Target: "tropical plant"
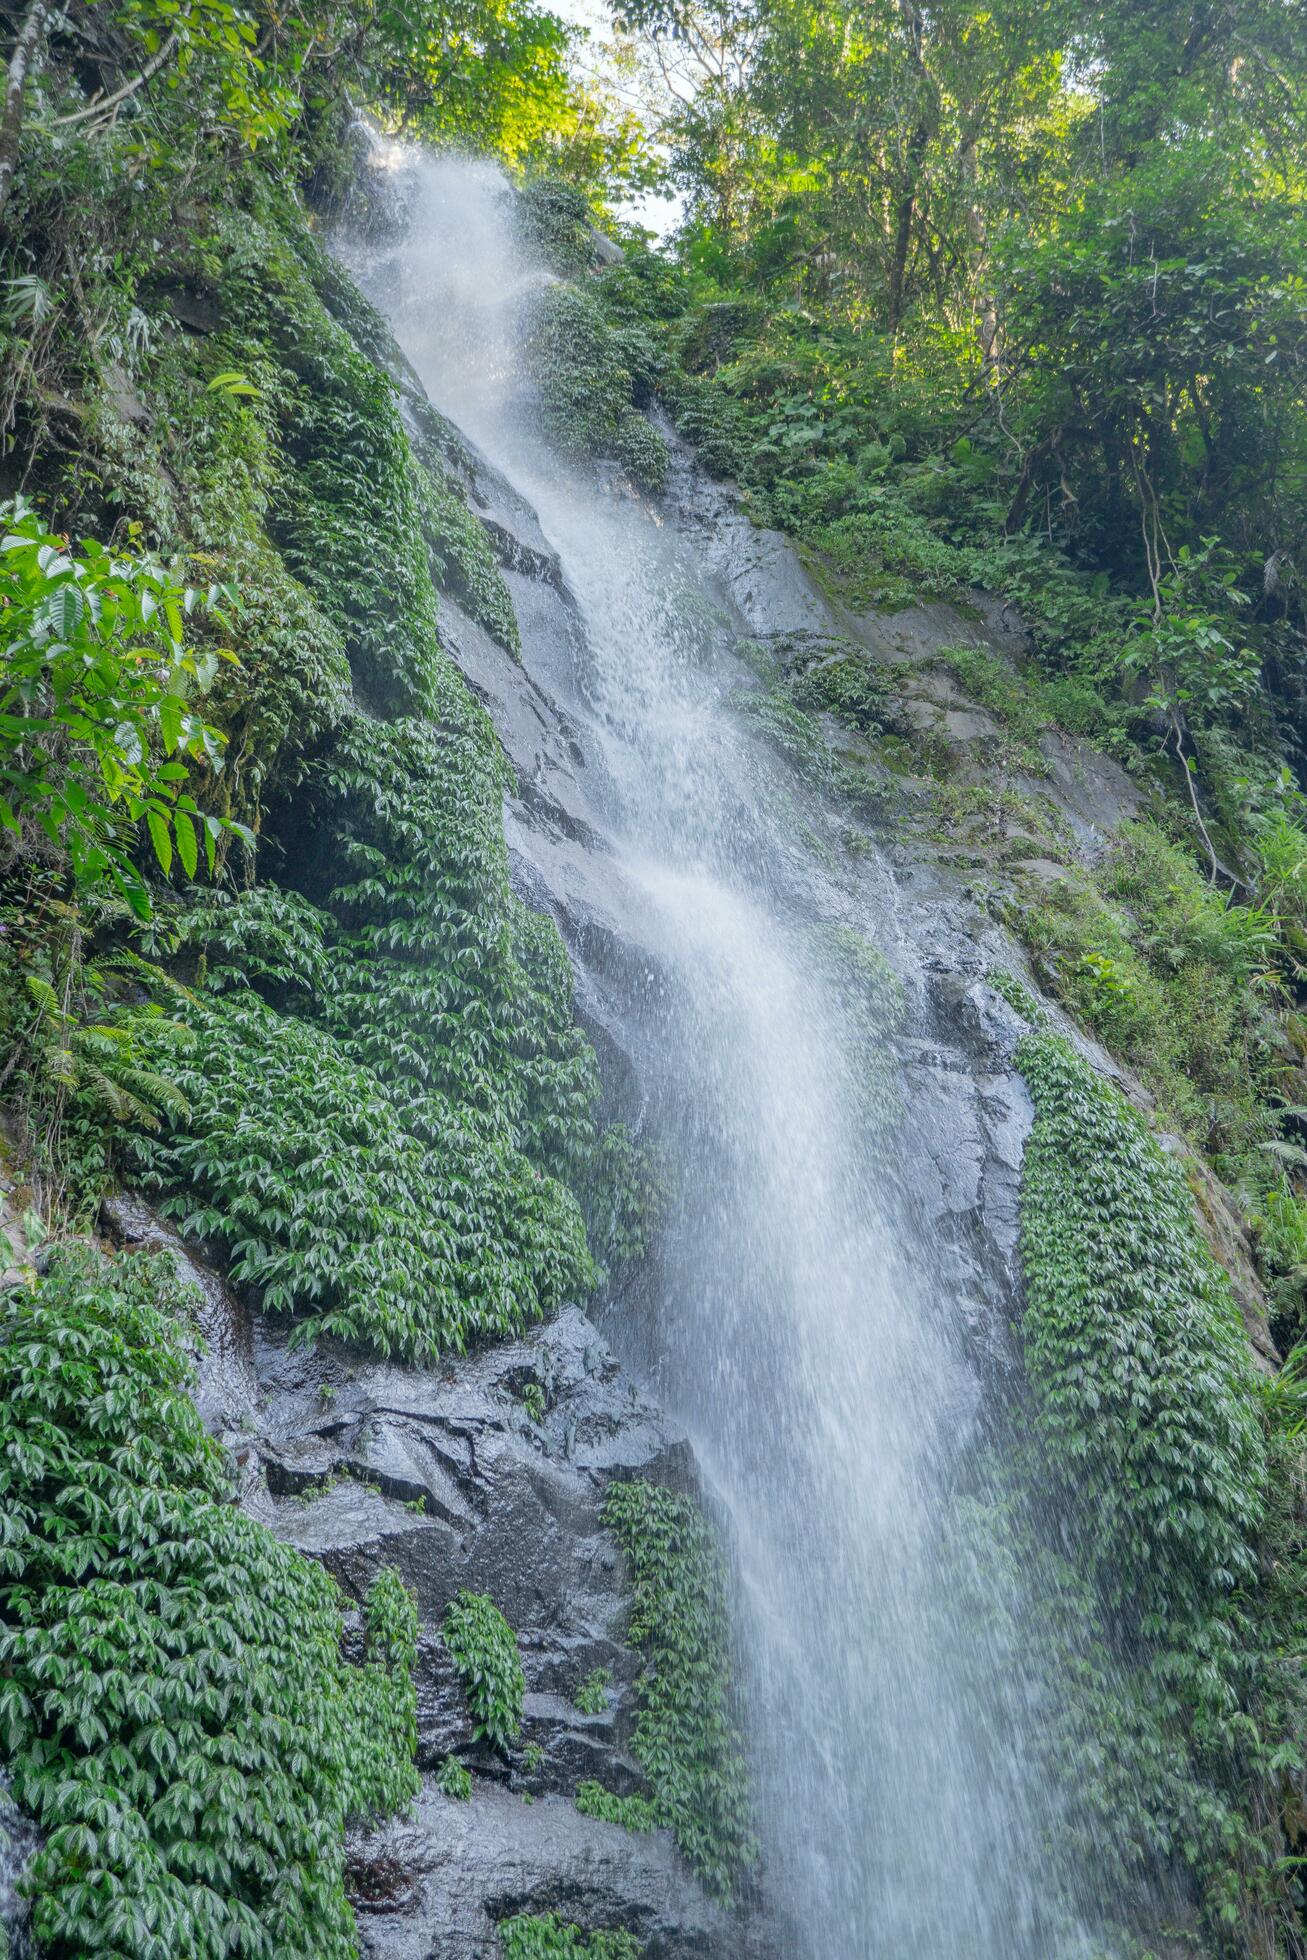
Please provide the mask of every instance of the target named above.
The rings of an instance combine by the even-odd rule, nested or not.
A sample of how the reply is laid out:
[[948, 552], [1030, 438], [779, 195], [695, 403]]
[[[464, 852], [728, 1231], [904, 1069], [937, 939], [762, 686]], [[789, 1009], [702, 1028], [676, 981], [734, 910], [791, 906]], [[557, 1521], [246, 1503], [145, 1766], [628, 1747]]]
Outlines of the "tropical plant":
[[187, 787], [188, 762], [213, 772], [221, 768], [223, 738], [196, 710], [190, 697], [207, 692], [229, 651], [188, 640], [188, 621], [218, 609], [223, 590], [189, 588], [147, 555], [113, 552], [88, 539], [74, 546], [48, 532], [35, 513], [20, 503], [0, 513], [0, 632], [5, 648], [0, 670], [0, 823], [21, 845], [39, 831], [50, 845], [67, 852], [74, 883], [85, 892], [112, 884], [140, 919], [150, 916], [149, 890], [133, 858], [137, 828], [143, 821], [159, 866], [167, 875], [176, 855], [187, 878], [195, 876], [202, 846], [211, 872], [222, 833], [234, 832], [252, 846], [250, 832], [232, 818], [204, 814]]
[[474, 1739], [485, 1742], [502, 1754], [520, 1732], [525, 1685], [515, 1633], [489, 1597], [463, 1590], [449, 1603], [442, 1625], [443, 1637], [458, 1670], [474, 1722]]
[[343, 1885], [343, 1823], [402, 1808], [415, 1793], [415, 1603], [393, 1571], [380, 1574], [364, 1601], [366, 1656], [358, 1668], [343, 1662], [341, 1595], [329, 1575], [231, 1504], [231, 1463], [205, 1431], [192, 1398], [193, 1372], [185, 1353], [189, 1305], [170, 1258], [127, 1253], [109, 1261], [84, 1246], [58, 1249], [33, 1290], [11, 1290], [0, 1305], [0, 1730], [17, 1799], [40, 1823], [43, 1838], [29, 1875], [37, 1943], [50, 1954], [154, 1960], [161, 1951], [216, 1955], [232, 1942], [287, 1960], [352, 1960], [358, 1948]]
[[499, 1923], [498, 1934], [505, 1960], [638, 1960], [643, 1950], [634, 1936], [622, 1930], [586, 1932], [575, 1924], [563, 1921], [556, 1913], [541, 1915], [518, 1914]]
[[595, 1668], [579, 1685], [572, 1697], [574, 1706], [587, 1715], [597, 1715], [603, 1713], [608, 1704], [608, 1692], [611, 1685], [611, 1672], [603, 1668]]
[[715, 1533], [691, 1498], [644, 1480], [614, 1483], [605, 1498], [603, 1516], [630, 1563], [633, 1601], [628, 1639], [647, 1659], [637, 1687], [639, 1711], [631, 1749], [649, 1779], [651, 1795], [616, 1796], [592, 1780], [578, 1787], [577, 1804], [586, 1814], [603, 1816], [637, 1830], [669, 1826], [683, 1852], [715, 1894], [724, 1898], [757, 1857], [748, 1774], [734, 1712], [725, 1574]]

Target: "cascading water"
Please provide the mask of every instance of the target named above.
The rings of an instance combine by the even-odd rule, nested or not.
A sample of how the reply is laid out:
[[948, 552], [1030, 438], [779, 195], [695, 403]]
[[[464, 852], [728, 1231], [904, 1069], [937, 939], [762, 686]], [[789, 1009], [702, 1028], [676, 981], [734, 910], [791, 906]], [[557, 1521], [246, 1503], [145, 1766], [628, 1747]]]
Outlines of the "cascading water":
[[525, 667], [575, 718], [596, 821], [612, 856], [614, 932], [639, 950], [616, 1008], [653, 1129], [677, 1170], [647, 1351], [664, 1401], [686, 1424], [728, 1521], [738, 1563], [740, 1640], [769, 1892], [787, 1954], [823, 1960], [1039, 1960], [1079, 1949], [1074, 1929], [1052, 1925], [1040, 1875], [1047, 1836], [1058, 1831], [1058, 1799], [1024, 1752], [1022, 1724], [997, 1715], [1034, 1696], [997, 1629], [1021, 1621], [1021, 1598], [996, 1599], [992, 1623], [961, 1622], [948, 1560], [950, 1496], [975, 1445], [982, 1394], [957, 1311], [948, 1249], [921, 1230], [912, 1168], [924, 1149], [911, 1109], [894, 1112], [893, 974], [849, 939], [850, 928], [884, 940], [912, 994], [911, 947], [895, 950], [893, 882], [873, 858], [846, 865], [814, 829], [831, 826], [731, 700], [749, 675], [736, 650], [743, 625], [714, 576], [703, 515], [728, 504], [679, 456], [666, 498], [648, 501], [565, 468], [534, 435], [519, 343], [530, 294], [547, 276], [515, 246], [507, 188], [489, 166], [400, 155], [409, 215], [401, 248], [344, 247], [437, 404], [534, 508], [576, 606], [570, 634], [523, 623]]

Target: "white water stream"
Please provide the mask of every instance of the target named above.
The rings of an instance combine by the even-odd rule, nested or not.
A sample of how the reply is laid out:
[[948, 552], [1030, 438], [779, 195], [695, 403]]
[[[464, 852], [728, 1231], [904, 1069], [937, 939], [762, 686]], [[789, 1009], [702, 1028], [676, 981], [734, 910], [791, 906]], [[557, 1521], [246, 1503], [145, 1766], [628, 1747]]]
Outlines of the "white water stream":
[[[983, 1397], [949, 1297], [954, 1267], [913, 1223], [911, 1107], [897, 1136], [876, 1118], [874, 1033], [838, 981], [829, 927], [854, 923], [840, 871], [804, 846], [792, 778], [728, 702], [746, 674], [684, 512], [698, 492], [683, 459], [662, 505], [563, 467], [533, 436], [519, 353], [525, 302], [544, 276], [515, 249], [503, 182], [486, 166], [403, 156], [411, 213], [403, 248], [349, 252], [435, 402], [530, 503], [559, 559], [583, 629], [568, 646], [525, 639], [525, 661], [576, 718], [628, 925], [665, 983], [633, 990], [622, 1011], [653, 1127], [672, 1144], [679, 1175], [643, 1358], [656, 1363], [658, 1393], [689, 1430], [734, 1542], [746, 1715], [756, 1765], [767, 1889], [796, 1960], [1041, 1960], [1082, 1949], [1072, 1930], [1051, 1926], [1042, 1866], [1058, 1803], [1028, 1763], [1020, 1724], [997, 1718], [1023, 1696], [1007, 1637], [957, 1613], [942, 1537]], [[1021, 1599], [996, 1601], [995, 1628], [1020, 1620]]]

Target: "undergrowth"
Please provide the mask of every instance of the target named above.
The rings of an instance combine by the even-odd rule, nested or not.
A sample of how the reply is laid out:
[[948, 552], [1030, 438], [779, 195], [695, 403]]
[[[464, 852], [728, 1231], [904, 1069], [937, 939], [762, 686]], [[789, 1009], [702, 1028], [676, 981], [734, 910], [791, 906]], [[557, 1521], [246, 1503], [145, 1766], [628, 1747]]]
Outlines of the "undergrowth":
[[527, 350], [530, 368], [538, 389], [542, 432], [563, 454], [575, 457], [609, 457], [621, 463], [637, 483], [657, 491], [664, 486], [668, 462], [666, 445], [659, 431], [639, 411], [648, 400], [660, 363], [654, 344], [642, 327], [613, 325], [595, 299], [575, 288], [559, 284], [542, 292], [532, 305]]
[[621, 1930], [585, 1932], [580, 1926], [562, 1920], [555, 1912], [541, 1915], [519, 1914], [500, 1922], [497, 1930], [505, 1960], [638, 1960], [643, 1950], [634, 1936]]
[[[1053, 1682], [1044, 1717], [1033, 1727], [1068, 1804], [1066, 1849], [1097, 1874], [1104, 1897], [1196, 1903], [1208, 1934], [1222, 1953], [1276, 1952], [1302, 1903], [1292, 1853], [1305, 1704], [1293, 1653], [1302, 1633], [1302, 1432], [1256, 1379], [1246, 1336], [1227, 1282], [1204, 1243], [1181, 1169], [1154, 1141], [1140, 1115], [1061, 1038], [1041, 1030], [1023, 1038], [1016, 1056], [1036, 1106], [1021, 1184], [1021, 1248], [1028, 1300], [1020, 1331], [1035, 1415], [1028, 1450], [1010, 1449], [1006, 1500], [973, 1513], [973, 1545], [1018, 1570], [1034, 1605], [1022, 1640], [1034, 1642], [1027, 1676]], [[992, 1614], [1012, 1591], [982, 1582], [975, 1610]]]
[[357, 1667], [343, 1663], [341, 1598], [330, 1576], [232, 1505], [229, 1460], [200, 1424], [183, 1346], [185, 1303], [168, 1258], [127, 1254], [110, 1261], [75, 1247], [57, 1252], [32, 1291], [11, 1290], [0, 1309], [0, 1517], [0, 1723], [17, 1798], [46, 1834], [27, 1877], [40, 1949], [61, 1960], [185, 1953], [217, 1959], [234, 1949], [306, 1960], [353, 1960], [354, 1920], [343, 1889], [343, 1823], [396, 1811], [415, 1795], [414, 1603], [394, 1573], [381, 1573], [365, 1601], [366, 1659]]
[[1148, 820], [1123, 825], [1090, 875], [1071, 875], [1040, 891], [1039, 902], [1013, 907], [1011, 921], [1030, 949], [1036, 971], [1076, 1016], [1140, 1073], [1184, 1131], [1235, 1176], [1239, 1157], [1274, 1135], [1274, 1084], [1288, 1075], [1292, 1057], [1270, 1011], [1278, 929], [1266, 908], [1237, 904], [1203, 878], [1188, 854]]

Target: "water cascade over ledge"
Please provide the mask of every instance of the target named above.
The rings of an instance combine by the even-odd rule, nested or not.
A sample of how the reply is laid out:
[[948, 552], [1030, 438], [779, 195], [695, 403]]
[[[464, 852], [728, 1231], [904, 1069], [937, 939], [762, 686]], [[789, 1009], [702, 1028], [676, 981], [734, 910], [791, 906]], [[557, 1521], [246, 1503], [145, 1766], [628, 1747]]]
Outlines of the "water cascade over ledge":
[[532, 294], [549, 275], [515, 242], [508, 187], [487, 165], [392, 155], [407, 207], [403, 243], [341, 245], [436, 404], [533, 514], [559, 576], [515, 579], [526, 676], [571, 722], [580, 802], [557, 827], [556, 863], [544, 863], [536, 833], [510, 821], [510, 841], [547, 902], [571, 879], [577, 903], [555, 905], [610, 1052], [622, 1055], [621, 1113], [657, 1142], [669, 1163], [670, 1205], [657, 1272], [646, 1300], [614, 1303], [606, 1329], [689, 1429], [733, 1554], [743, 1702], [757, 1781], [766, 1893], [794, 1960], [1046, 1960], [1091, 1949], [1046, 1887], [1046, 1844], [1061, 1831], [1061, 1799], [1029, 1747], [1054, 1682], [1032, 1680], [1016, 1635], [1026, 1610], [1019, 1570], [995, 1562], [979, 1614], [965, 1494], [979, 1479], [1008, 1337], [999, 1300], [976, 1297], [974, 1261], [931, 1197], [971, 1145], [951, 1132], [947, 1061], [933, 1057], [929, 929], [857, 822], [802, 785], [748, 712], [752, 647], [830, 626], [796, 562], [756, 545], [741, 514], [675, 445], [666, 495], [642, 499], [618, 476], [573, 471], [539, 440], [523, 352]]

